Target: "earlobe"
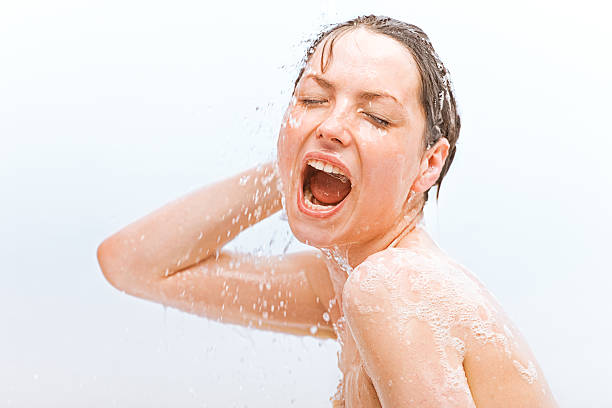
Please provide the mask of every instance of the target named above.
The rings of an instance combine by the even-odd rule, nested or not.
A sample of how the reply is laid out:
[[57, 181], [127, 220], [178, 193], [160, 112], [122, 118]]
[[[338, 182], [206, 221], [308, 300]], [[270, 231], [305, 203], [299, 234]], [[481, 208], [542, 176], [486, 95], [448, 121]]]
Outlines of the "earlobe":
[[440, 138], [437, 142], [426, 151], [421, 162], [418, 175], [413, 184], [412, 190], [418, 193], [426, 191], [434, 185], [438, 179], [448, 155], [449, 149], [449, 141], [445, 138]]

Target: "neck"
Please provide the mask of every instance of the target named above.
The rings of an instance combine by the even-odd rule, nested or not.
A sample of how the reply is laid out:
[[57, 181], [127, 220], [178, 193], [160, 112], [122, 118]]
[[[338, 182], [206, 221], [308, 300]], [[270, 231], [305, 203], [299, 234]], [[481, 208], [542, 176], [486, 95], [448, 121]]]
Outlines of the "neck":
[[327, 259], [328, 267], [332, 270], [341, 271], [347, 276], [356, 267], [364, 261], [368, 256], [391, 247], [397, 247], [411, 233], [412, 233], [423, 218], [423, 211], [414, 209], [404, 215], [384, 234], [377, 236], [376, 238], [364, 243], [351, 243], [322, 250]]
[[368, 256], [391, 247], [395, 247], [407, 236], [414, 230], [423, 217], [423, 213], [420, 212], [404, 217], [398, 222], [385, 234], [373, 240], [361, 245], [348, 246], [346, 252], [349, 264], [353, 267], [355, 267], [364, 261]]
[[342, 301], [342, 291], [346, 280], [353, 270], [369, 256], [386, 249], [392, 247], [409, 245], [410, 237], [423, 217], [422, 210], [414, 210], [405, 215], [385, 234], [364, 244], [350, 244], [339, 247], [320, 249], [325, 256], [331, 282], [336, 296], [334, 302], [339, 301], [339, 306]]

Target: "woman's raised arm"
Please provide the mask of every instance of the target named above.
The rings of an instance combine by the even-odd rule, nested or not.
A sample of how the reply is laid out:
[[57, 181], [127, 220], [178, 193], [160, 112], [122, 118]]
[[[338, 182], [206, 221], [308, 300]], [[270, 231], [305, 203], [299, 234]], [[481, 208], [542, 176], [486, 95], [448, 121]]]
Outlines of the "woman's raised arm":
[[252, 169], [225, 180], [200, 189], [170, 203], [126, 227], [105, 240], [98, 248], [98, 259], [105, 277], [113, 286], [127, 293], [216, 320], [297, 334], [314, 334], [324, 337], [334, 337], [327, 314], [328, 301], [333, 296], [325, 263], [315, 252], [273, 257], [259, 257], [221, 251], [221, 247], [245, 229], [281, 209], [281, 197], [273, 164], [269, 163]]

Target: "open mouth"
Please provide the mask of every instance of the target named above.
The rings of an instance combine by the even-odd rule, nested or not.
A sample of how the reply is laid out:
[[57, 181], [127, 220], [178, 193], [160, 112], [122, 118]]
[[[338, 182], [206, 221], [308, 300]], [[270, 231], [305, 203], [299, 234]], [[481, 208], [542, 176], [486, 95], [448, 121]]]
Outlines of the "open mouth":
[[349, 194], [352, 188], [350, 179], [346, 176], [343, 170], [329, 163], [314, 159], [310, 159], [306, 163], [303, 180], [303, 196], [305, 207], [311, 211], [322, 212], [329, 212], [340, 205], [346, 198]]

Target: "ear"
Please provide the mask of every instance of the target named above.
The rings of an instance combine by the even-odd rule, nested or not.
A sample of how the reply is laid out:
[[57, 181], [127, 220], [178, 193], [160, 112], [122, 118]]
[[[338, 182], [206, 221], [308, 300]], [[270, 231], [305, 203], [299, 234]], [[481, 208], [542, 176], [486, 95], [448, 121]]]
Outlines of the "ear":
[[415, 193], [425, 192], [435, 184], [441, 172], [448, 154], [450, 145], [446, 138], [442, 137], [432, 146], [426, 150], [421, 161], [416, 179], [413, 184], [412, 189]]

